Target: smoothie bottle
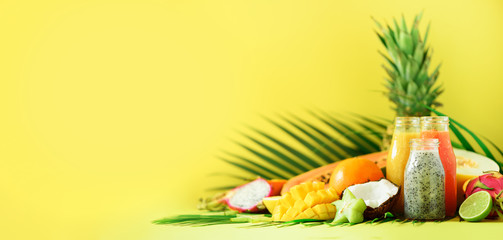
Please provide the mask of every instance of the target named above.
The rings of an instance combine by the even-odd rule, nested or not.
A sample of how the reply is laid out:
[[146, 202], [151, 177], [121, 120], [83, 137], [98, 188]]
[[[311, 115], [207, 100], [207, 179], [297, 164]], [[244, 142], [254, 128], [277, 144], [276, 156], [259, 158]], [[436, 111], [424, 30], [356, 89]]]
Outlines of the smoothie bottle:
[[439, 140], [430, 138], [421, 138], [411, 140], [411, 150], [408, 162], [404, 172], [404, 206], [405, 218], [410, 219], [417, 219], [428, 220], [443, 219], [445, 216], [445, 176], [443, 166], [439, 156]]
[[445, 116], [432, 116], [428, 117], [421, 117], [421, 138], [434, 138], [438, 139], [440, 143], [439, 148], [439, 153], [445, 174], [445, 197], [446, 217], [454, 216], [456, 212], [457, 202], [457, 194], [456, 171], [456, 160], [449, 136], [449, 118]]
[[386, 171], [386, 178], [400, 187], [399, 197], [392, 210], [393, 212], [399, 216], [403, 216], [404, 204], [404, 192], [403, 188], [404, 178], [404, 170], [408, 160], [410, 151], [410, 141], [414, 138], [419, 138], [420, 134], [420, 118], [416, 117], [397, 117], [395, 120], [395, 128], [392, 139], [390, 148], [388, 153]]

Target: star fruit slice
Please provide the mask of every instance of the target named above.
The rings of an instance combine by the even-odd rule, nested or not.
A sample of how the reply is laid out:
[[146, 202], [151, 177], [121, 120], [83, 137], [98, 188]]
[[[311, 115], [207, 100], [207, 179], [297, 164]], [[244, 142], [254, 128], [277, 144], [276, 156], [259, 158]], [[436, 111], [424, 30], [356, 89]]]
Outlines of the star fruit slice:
[[333, 223], [359, 223], [363, 222], [363, 213], [367, 206], [366, 205], [363, 199], [359, 198], [357, 199], [349, 190], [345, 190], [342, 199], [336, 201], [332, 203], [336, 206], [337, 211]]

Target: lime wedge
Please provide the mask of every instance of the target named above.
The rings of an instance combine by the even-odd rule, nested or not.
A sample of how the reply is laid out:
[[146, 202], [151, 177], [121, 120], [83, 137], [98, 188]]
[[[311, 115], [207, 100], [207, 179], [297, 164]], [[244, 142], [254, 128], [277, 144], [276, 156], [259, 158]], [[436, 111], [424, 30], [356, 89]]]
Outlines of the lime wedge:
[[482, 220], [488, 216], [491, 210], [492, 206], [492, 200], [491, 196], [488, 192], [484, 191], [480, 191], [471, 195], [462, 203], [460, 207], [459, 212], [460, 217], [467, 221], [472, 221], [470, 222], [478, 221]]

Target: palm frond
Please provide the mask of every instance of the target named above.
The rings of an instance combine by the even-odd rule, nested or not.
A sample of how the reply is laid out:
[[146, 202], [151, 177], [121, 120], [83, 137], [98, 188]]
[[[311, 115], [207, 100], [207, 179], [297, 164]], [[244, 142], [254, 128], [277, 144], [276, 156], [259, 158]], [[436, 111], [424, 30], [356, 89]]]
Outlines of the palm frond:
[[[299, 136], [299, 135], [294, 133], [290, 130], [278, 123], [270, 119], [267, 119], [268, 121], [285, 132], [296, 140], [306, 148], [316, 155], [321, 159], [325, 161], [330, 161], [331, 159], [318, 148], [311, 144], [308, 140], [304, 138]], [[317, 163], [317, 167], [321, 166], [321, 164]], [[305, 135], [305, 131], [300, 131], [303, 132]]]
[[[247, 155], [226, 152], [230, 157], [221, 159], [243, 171], [248, 175], [243, 178], [261, 176], [266, 179], [281, 178], [286, 179], [323, 165], [351, 157], [379, 151], [382, 143], [384, 133], [392, 121], [384, 118], [374, 117], [358, 114], [350, 114], [350, 118], [319, 111], [308, 111], [308, 116], [302, 117], [292, 114], [281, 116], [277, 119], [265, 118], [265, 120], [281, 131], [279, 135], [272, 135], [256, 128], [250, 126], [251, 133], [241, 133], [249, 143], [242, 141], [234, 141], [244, 149]], [[450, 128], [453, 134], [452, 143], [454, 147], [476, 152], [480, 148], [479, 152], [492, 159], [503, 169], [503, 151], [488, 139], [479, 136], [459, 122], [451, 118]], [[446, 115], [432, 108], [432, 112], [441, 116]], [[488, 146], [492, 147], [499, 155], [499, 160]]]
[[[471, 145], [461, 132], [460, 129], [467, 133], [482, 151], [478, 153], [483, 154], [497, 163], [500, 168], [500, 172], [503, 173], [503, 162], [500, 158], [499, 161], [492, 152], [482, 140], [479, 136], [459, 122], [454, 119], [449, 117], [451, 123], [449, 127], [456, 137], [461, 143], [463, 149], [470, 151], [477, 152]], [[500, 148], [496, 146], [493, 142], [486, 138], [483, 138], [490, 144], [502, 155], [503, 155]], [[428, 107], [432, 112], [440, 116], [447, 116], [447, 115], [436, 110], [432, 108]]]
[[356, 117], [359, 121], [355, 125], [353, 119], [342, 119], [331, 114], [325, 113], [320, 114], [309, 111], [309, 115], [305, 117], [290, 114], [273, 119], [265, 117], [266, 121], [283, 133], [275, 136], [253, 127], [249, 127], [251, 133], [240, 132], [246, 141], [233, 141], [245, 151], [238, 153], [224, 152], [230, 157], [220, 159], [232, 165], [251, 176], [259, 176], [266, 179], [279, 178], [286, 179], [315, 168], [344, 159], [355, 156], [378, 151], [382, 135], [388, 124], [387, 120], [377, 119], [365, 116]]

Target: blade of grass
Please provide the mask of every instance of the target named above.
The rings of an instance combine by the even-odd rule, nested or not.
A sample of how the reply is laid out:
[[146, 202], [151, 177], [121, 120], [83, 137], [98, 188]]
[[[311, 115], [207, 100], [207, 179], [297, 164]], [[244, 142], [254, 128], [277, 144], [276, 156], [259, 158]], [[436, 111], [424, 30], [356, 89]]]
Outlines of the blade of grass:
[[153, 224], [157, 224], [162, 225], [169, 224], [183, 226], [204, 226], [220, 224], [231, 224], [235, 223], [229, 220], [237, 216], [235, 214], [225, 215], [217, 214], [219, 215], [215, 215], [180, 215], [173, 217], [165, 218], [152, 221]]

